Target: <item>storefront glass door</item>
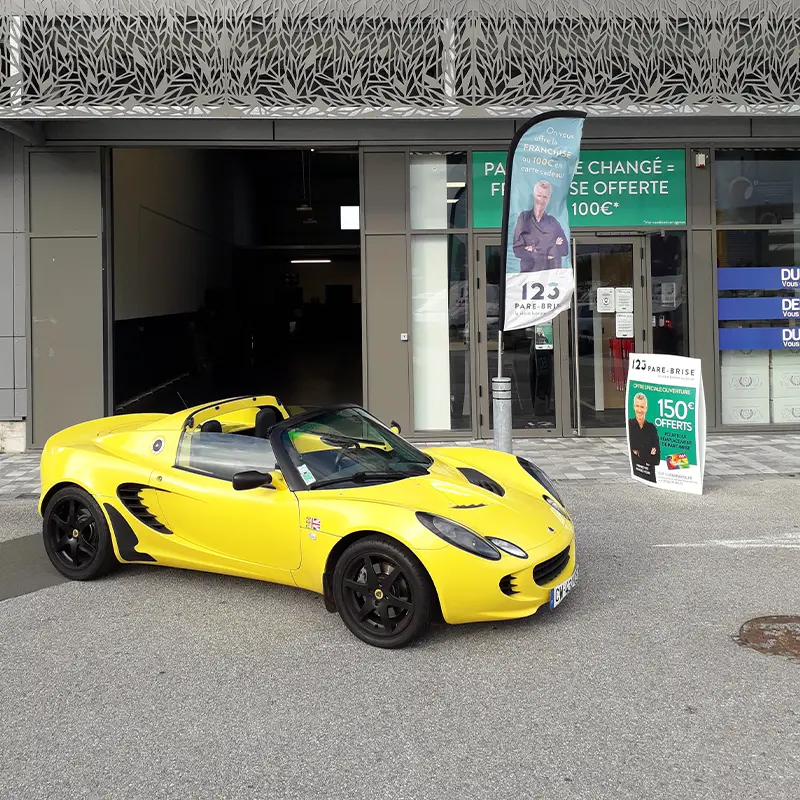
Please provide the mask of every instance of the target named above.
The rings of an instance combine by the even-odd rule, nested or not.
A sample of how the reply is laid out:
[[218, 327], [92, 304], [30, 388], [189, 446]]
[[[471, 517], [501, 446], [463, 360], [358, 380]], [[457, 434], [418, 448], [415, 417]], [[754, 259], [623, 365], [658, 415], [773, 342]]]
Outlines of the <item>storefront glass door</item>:
[[648, 351], [645, 321], [649, 314], [643, 269], [644, 253], [644, 237], [595, 237], [577, 236], [575, 242], [576, 291], [569, 319], [573, 336], [571, 386], [573, 431], [582, 436], [624, 431], [626, 422], [625, 395], [629, 353]]
[[[575, 253], [576, 289], [571, 309], [549, 324], [503, 334], [503, 375], [511, 378], [513, 431], [515, 437], [619, 434], [625, 431], [625, 391], [629, 352], [650, 352], [646, 321], [650, 315], [647, 280], [643, 270], [645, 237], [604, 237], [576, 236], [573, 243]], [[497, 367], [501, 280], [503, 262], [499, 237], [478, 237], [476, 243], [479, 370], [479, 436], [492, 437], [491, 378], [497, 375]]]
[[[562, 380], [568, 368], [568, 331], [566, 315], [562, 315], [551, 324], [503, 333], [502, 375], [511, 378], [512, 404], [512, 423], [515, 436], [565, 436], [562, 411], [563, 401]], [[491, 397], [491, 379], [497, 375], [500, 320], [500, 298], [503, 263], [500, 238], [487, 236], [476, 239], [477, 287], [478, 304], [479, 386], [478, 391], [480, 408], [479, 435], [485, 438], [492, 437], [493, 413]]]

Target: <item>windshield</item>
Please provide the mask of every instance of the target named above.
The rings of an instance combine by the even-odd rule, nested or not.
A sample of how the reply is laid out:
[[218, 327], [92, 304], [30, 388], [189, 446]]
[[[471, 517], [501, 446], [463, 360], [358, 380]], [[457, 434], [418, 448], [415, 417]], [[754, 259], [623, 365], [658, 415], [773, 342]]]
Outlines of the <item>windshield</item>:
[[345, 408], [320, 412], [311, 418], [297, 423], [280, 434], [281, 442], [304, 485], [311, 489], [335, 486], [343, 487], [397, 480], [426, 473], [432, 459], [395, 434], [361, 408]]

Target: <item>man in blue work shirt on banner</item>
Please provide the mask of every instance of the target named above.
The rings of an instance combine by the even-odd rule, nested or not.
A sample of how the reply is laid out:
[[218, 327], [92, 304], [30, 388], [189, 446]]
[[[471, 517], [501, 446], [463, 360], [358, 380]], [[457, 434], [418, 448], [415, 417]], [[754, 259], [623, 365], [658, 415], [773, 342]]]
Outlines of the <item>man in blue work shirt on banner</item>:
[[555, 217], [545, 212], [552, 193], [552, 185], [547, 180], [540, 180], [534, 187], [533, 208], [521, 212], [517, 218], [512, 245], [514, 254], [520, 259], [520, 271], [524, 273], [562, 268], [562, 258], [568, 254], [568, 242], [562, 227]]

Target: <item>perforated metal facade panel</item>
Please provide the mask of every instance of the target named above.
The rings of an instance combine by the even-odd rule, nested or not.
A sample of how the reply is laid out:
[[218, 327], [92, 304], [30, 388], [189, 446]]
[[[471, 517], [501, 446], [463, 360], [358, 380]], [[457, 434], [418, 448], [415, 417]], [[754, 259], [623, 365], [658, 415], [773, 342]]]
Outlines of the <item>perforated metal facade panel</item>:
[[3, 0], [0, 4], [0, 63], [4, 77], [0, 91], [1, 116], [150, 116], [381, 117], [522, 116], [552, 106], [580, 107], [595, 115], [775, 114], [792, 115], [800, 113], [800, 8], [795, 0], [536, 0], [457, 1], [339, 0], [212, 1], [154, 0], [63, 2], [59, 0]]

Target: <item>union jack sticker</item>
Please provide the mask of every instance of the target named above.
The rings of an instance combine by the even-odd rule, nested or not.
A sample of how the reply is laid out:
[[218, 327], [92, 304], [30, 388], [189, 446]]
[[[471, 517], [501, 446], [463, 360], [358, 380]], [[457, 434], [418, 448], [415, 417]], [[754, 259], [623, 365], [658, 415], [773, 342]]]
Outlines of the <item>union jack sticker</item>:
[[318, 531], [321, 529], [321, 523], [319, 518], [307, 517], [306, 520], [306, 527], [311, 530]]

